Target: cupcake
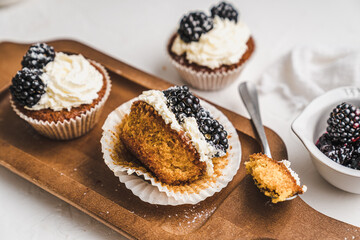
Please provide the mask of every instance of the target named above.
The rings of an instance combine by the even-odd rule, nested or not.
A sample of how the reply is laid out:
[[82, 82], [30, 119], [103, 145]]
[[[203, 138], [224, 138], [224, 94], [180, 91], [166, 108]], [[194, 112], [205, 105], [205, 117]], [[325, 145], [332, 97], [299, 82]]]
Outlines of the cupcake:
[[31, 125], [36, 131], [45, 136], [54, 139], [72, 139], [81, 136], [91, 130], [98, 120], [105, 102], [109, 96], [111, 85], [109, 77], [104, 67], [94, 61], [85, 59], [82, 55], [68, 54], [61, 52], [55, 52], [53, 48], [44, 43], [38, 43], [31, 46], [24, 56], [21, 64], [23, 68], [18, 72], [12, 80], [12, 85], [10, 86], [12, 107], [17, 114]]
[[163, 91], [155, 90], [145, 91], [138, 97], [124, 104], [112, 112], [108, 117], [103, 127], [102, 148], [106, 164], [125, 185], [144, 201], [157, 204], [169, 204], [173, 205], [186, 204], [195, 204], [221, 190], [231, 180], [238, 170], [240, 161], [240, 146], [236, 132], [232, 125], [222, 113], [212, 106], [194, 96], [186, 85], [182, 87], [173, 87]]
[[204, 12], [192, 12], [182, 17], [177, 33], [171, 37], [167, 47], [167, 51], [170, 57], [172, 64], [175, 66], [182, 78], [194, 87], [203, 90], [217, 90], [225, 87], [235, 81], [243, 69], [245, 64], [253, 53], [255, 46], [249, 29], [245, 23], [239, 20], [238, 13], [233, 6], [222, 1], [220, 4], [211, 8], [211, 16], [207, 16]]

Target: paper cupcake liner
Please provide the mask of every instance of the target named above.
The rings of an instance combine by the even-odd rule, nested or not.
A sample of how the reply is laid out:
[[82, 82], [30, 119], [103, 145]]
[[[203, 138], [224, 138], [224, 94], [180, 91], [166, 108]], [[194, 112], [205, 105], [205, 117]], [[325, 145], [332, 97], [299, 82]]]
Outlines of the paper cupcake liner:
[[58, 121], [57, 122], [53, 121], [49, 122], [49, 121], [38, 120], [27, 116], [18, 109], [10, 96], [10, 102], [13, 109], [20, 117], [26, 121], [38, 132], [42, 135], [52, 139], [63, 140], [67, 140], [79, 137], [83, 135], [92, 129], [98, 121], [102, 111], [104, 104], [109, 96], [111, 88], [111, 82], [108, 74], [105, 68], [101, 65], [93, 60], [88, 60], [93, 64], [101, 70], [105, 77], [107, 87], [104, 95], [99, 103], [89, 110], [76, 117], [62, 122]]
[[189, 84], [193, 87], [202, 90], [218, 90], [224, 88], [234, 82], [238, 78], [247, 62], [247, 61], [242, 64], [236, 68], [232, 70], [221, 72], [211, 72], [213, 73], [206, 72], [202, 72], [196, 71], [189, 67], [183, 65], [174, 60], [170, 55], [171, 62], [175, 67], [182, 78]]
[[115, 176], [119, 177], [120, 182], [124, 183], [126, 187], [142, 200], [151, 204], [168, 205], [195, 204], [202, 201], [220, 191], [231, 181], [239, 169], [241, 158], [241, 146], [235, 129], [229, 120], [216, 108], [205, 101], [201, 101], [202, 106], [211, 112], [213, 117], [219, 121], [229, 133], [229, 146], [227, 159], [228, 163], [222, 171], [222, 175], [216, 178], [216, 181], [203, 184], [204, 187], [199, 191], [190, 185], [185, 191], [174, 191], [171, 186], [161, 183], [148, 172], [126, 166], [119, 165], [112, 156], [116, 143], [115, 139], [118, 139], [117, 133], [117, 127], [125, 116], [130, 112], [131, 104], [138, 99], [136, 98], [123, 104], [110, 113], [103, 126], [103, 134], [101, 140], [102, 149], [104, 160], [108, 167], [113, 171]]

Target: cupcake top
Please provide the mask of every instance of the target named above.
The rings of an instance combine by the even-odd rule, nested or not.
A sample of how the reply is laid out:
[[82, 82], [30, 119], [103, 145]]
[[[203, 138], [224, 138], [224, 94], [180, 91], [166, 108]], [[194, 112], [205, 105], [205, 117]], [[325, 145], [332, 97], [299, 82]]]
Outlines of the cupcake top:
[[143, 92], [139, 97], [139, 99], [151, 105], [171, 128], [179, 132], [183, 131], [189, 138], [192, 144], [200, 155], [200, 161], [205, 162], [207, 166], [207, 172], [209, 175], [213, 174], [213, 167], [212, 158], [217, 157], [224, 156], [229, 146], [228, 144], [227, 133], [223, 126], [218, 121], [212, 117], [210, 113], [202, 107], [199, 99], [189, 92], [189, 88], [185, 86], [180, 87], [176, 86], [163, 91], [153, 90]]
[[55, 53], [52, 47], [43, 43], [39, 43], [31, 46], [26, 54], [24, 55], [22, 63], [23, 69], [19, 71], [13, 79], [10, 88], [14, 101], [28, 110], [33, 110], [50, 109], [54, 111], [60, 111], [63, 109], [70, 111], [72, 107], [77, 107], [83, 104], [91, 104], [93, 100], [98, 98], [98, 93], [101, 89], [103, 85], [103, 75], [87, 60], [81, 55], [70, 55], [60, 52]]
[[175, 39], [171, 47], [171, 51], [176, 54], [179, 55], [185, 54], [187, 60], [191, 63], [195, 63], [201, 66], [205, 66], [211, 69], [215, 69], [223, 65], [230, 65], [238, 63], [248, 48], [247, 43], [250, 38], [250, 31], [246, 24], [241, 21], [238, 21], [238, 13], [229, 3], [222, 2], [211, 9], [211, 17], [206, 16], [206, 14], [202, 12], [191, 12], [182, 18], [178, 31], [178, 35]]

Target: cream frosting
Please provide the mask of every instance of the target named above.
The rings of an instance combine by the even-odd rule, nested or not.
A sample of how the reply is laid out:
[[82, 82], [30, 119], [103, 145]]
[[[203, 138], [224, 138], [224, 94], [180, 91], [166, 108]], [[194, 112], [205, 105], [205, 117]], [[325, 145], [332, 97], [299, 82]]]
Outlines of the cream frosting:
[[204, 136], [199, 130], [198, 125], [195, 118], [191, 117], [189, 118], [185, 118], [183, 123], [182, 126], [185, 132], [190, 138], [192, 143], [195, 147], [198, 152], [200, 156], [200, 161], [204, 161], [206, 163], [207, 167], [207, 174], [212, 175], [213, 173], [213, 165], [212, 158], [217, 152], [217, 150], [206, 141]]
[[167, 101], [162, 91], [154, 90], [150, 90], [148, 91], [144, 91], [138, 98], [143, 101], [154, 107], [158, 114], [162, 117], [166, 124], [170, 124], [171, 128], [177, 131], [183, 130], [182, 129], [176, 118], [174, 113], [168, 108], [166, 103]]
[[178, 132], [183, 131], [189, 137], [192, 144], [200, 155], [200, 161], [206, 163], [207, 169], [207, 174], [212, 175], [213, 173], [213, 164], [212, 159], [217, 152], [221, 156], [225, 154], [214, 147], [208, 143], [203, 135], [199, 130], [198, 125], [195, 118], [191, 117], [189, 118], [185, 118], [183, 123], [179, 124], [174, 113], [171, 111], [167, 105], [167, 100], [165, 96], [162, 91], [156, 90], [150, 90], [148, 91], [144, 91], [138, 98], [138, 99], [147, 103], [152, 106], [163, 119], [166, 124], [170, 124], [170, 127]]
[[185, 53], [187, 60], [191, 63], [193, 62], [199, 65], [208, 67], [212, 69], [219, 67], [222, 65], [231, 65], [237, 63], [241, 58], [248, 48], [246, 44], [250, 37], [250, 31], [246, 24], [241, 21], [235, 22], [228, 19], [222, 19], [215, 15], [213, 29], [206, 33], [202, 34], [198, 42], [185, 43], [178, 35], [176, 38], [172, 46], [171, 51], [178, 55]]
[[[289, 171], [296, 181], [296, 184], [299, 186], [301, 186], [300, 179], [297, 173], [290, 168], [291, 162], [287, 160], [281, 160], [283, 161], [279, 161], [284, 164]], [[303, 185], [302, 188], [302, 189], [305, 193], [307, 189], [307, 186]]]
[[40, 77], [46, 86], [46, 93], [42, 95], [41, 99], [37, 104], [30, 108], [25, 107], [30, 110], [37, 110], [49, 108], [55, 111], [59, 111], [63, 109], [70, 111], [72, 107], [77, 107], [83, 104], [90, 104], [98, 97], [98, 93], [101, 89], [103, 85], [103, 75], [81, 55], [68, 55], [61, 52], [57, 52], [54, 61], [48, 63], [44, 68], [44, 72]]

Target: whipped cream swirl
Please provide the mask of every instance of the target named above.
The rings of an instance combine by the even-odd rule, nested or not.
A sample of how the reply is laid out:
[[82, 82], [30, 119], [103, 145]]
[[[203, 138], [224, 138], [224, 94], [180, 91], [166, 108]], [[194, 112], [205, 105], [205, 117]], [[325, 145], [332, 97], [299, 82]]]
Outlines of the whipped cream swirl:
[[170, 124], [171, 128], [177, 131], [179, 131], [182, 129], [176, 118], [174, 113], [167, 107], [167, 101], [162, 91], [154, 90], [148, 90], [150, 91], [145, 91], [138, 97], [139, 99], [140, 100], [145, 102], [152, 106], [157, 112], [162, 117], [166, 124]]
[[70, 111], [72, 107], [77, 107], [83, 104], [91, 104], [94, 99], [98, 98], [98, 93], [101, 89], [103, 85], [103, 75], [81, 55], [68, 55], [61, 52], [57, 52], [54, 61], [48, 63], [44, 68], [44, 72], [41, 76], [41, 78], [46, 85], [46, 92], [37, 104], [30, 108], [25, 107], [30, 110], [39, 110], [49, 108], [55, 111], [59, 111], [63, 109]]
[[215, 15], [213, 29], [206, 33], [202, 34], [198, 42], [185, 43], [178, 35], [172, 45], [171, 51], [178, 55], [186, 53], [186, 57], [189, 62], [208, 67], [212, 69], [219, 67], [222, 65], [231, 65], [237, 63], [241, 58], [248, 48], [246, 44], [250, 37], [250, 31], [246, 24], [240, 21], [237, 23], [228, 19], [222, 19]]
[[[292, 176], [295, 180], [297, 185], [300, 186], [301, 186], [300, 179], [297, 173], [290, 168], [291, 162], [287, 160], [281, 160], [283, 161], [279, 161], [284, 164], [287, 169], [288, 169]], [[304, 185], [302, 187], [303, 192], [306, 192], [307, 191], [307, 187], [308, 186]]]

